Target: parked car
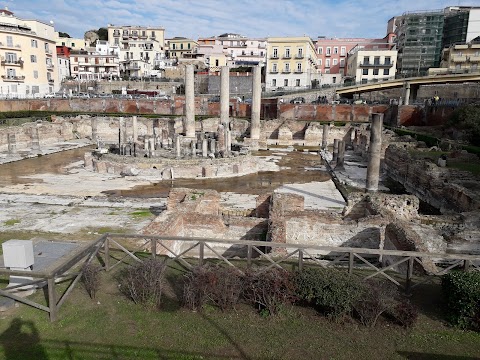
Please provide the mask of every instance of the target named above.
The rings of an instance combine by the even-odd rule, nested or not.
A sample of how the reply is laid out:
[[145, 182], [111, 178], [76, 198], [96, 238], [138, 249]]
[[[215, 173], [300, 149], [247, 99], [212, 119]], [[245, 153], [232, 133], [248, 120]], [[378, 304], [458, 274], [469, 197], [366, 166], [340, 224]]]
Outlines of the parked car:
[[220, 96], [214, 96], [210, 98], [209, 97], [208, 102], [220, 102]]
[[46, 94], [45, 93], [44, 98], [55, 98], [55, 93], [48, 93], [50, 94]]
[[304, 104], [305, 102], [305, 98], [301, 97], [297, 97], [293, 99], [289, 102], [292, 104]]
[[361, 104], [365, 104], [367, 103], [366, 100], [362, 99], [358, 99], [354, 101], [353, 100], [353, 104], [357, 104], [355, 105]]

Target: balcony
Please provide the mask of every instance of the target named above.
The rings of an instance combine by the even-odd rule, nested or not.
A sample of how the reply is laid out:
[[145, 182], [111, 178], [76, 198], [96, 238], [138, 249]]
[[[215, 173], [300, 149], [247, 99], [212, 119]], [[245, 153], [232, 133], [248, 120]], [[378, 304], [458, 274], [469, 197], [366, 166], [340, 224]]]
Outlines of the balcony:
[[5, 49], [21, 51], [21, 46], [20, 44], [16, 44], [14, 45], [13, 43], [11, 44], [0, 42], [0, 48], [4, 48]]
[[331, 53], [327, 53], [329, 52], [325, 53], [325, 56], [330, 57], [331, 55]]
[[480, 62], [480, 55], [472, 55], [469, 57], [469, 61], [472, 62]]
[[48, 79], [48, 83], [50, 84], [54, 84], [54, 79]]
[[300, 69], [297, 69], [293, 72], [296, 74], [300, 74], [304, 72]]
[[284, 74], [288, 74], [291, 73], [291, 70], [289, 69], [286, 69], [282, 70], [283, 75]]
[[45, 49], [45, 54], [48, 56], [52, 56], [52, 51], [49, 49]]
[[120, 32], [116, 31], [114, 31], [113, 34], [114, 37], [120, 37]]
[[2, 79], [7, 82], [23, 82], [25, 80], [25, 76], [19, 76], [5, 75], [1, 75]]
[[271, 72], [269, 73], [274, 74], [278, 74], [278, 70], [277, 69], [273, 69], [269, 71]]
[[22, 60], [2, 59], [1, 62], [1, 66], [16, 66], [23, 67], [24, 61]]
[[264, 44], [259, 44], [258, 47], [260, 49], [266, 49], [266, 45]]
[[49, 70], [53, 70], [54, 69], [54, 65], [52, 64], [46, 64], [47, 69]]
[[394, 62], [390, 61], [391, 62], [382, 62], [384, 63], [376, 62], [360, 62], [359, 66], [361, 67], [368, 68], [389, 68], [394, 66]]
[[465, 55], [453, 55], [452, 57], [452, 61], [455, 62], [466, 62], [467, 60], [467, 56]]
[[295, 57], [295, 59], [303, 59], [304, 57], [304, 55], [302, 54], [296, 54]]
[[281, 57], [284, 59], [291, 59], [291, 55], [289, 54], [285, 54]]
[[279, 56], [274, 54], [270, 56], [270, 59], [279, 59]]

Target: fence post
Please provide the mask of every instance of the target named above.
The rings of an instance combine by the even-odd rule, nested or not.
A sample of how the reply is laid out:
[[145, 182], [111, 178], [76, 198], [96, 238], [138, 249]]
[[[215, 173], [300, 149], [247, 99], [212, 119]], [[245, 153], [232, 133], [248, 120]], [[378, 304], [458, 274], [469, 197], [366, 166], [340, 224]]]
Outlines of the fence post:
[[48, 300], [49, 311], [50, 321], [52, 322], [56, 321], [57, 317], [57, 309], [58, 311], [57, 305], [55, 287], [55, 278], [52, 274], [52, 276], [48, 278], [47, 282]]
[[104, 243], [105, 253], [105, 268], [107, 272], [110, 270], [110, 263], [109, 246], [109, 240], [108, 235]]
[[349, 258], [348, 273], [350, 276], [353, 272], [354, 262], [354, 254], [351, 250], [349, 253]]
[[463, 269], [465, 271], [469, 271], [471, 265], [471, 261], [469, 260], [464, 260], [464, 264]]
[[298, 259], [299, 261], [299, 265], [298, 263], [299, 269], [299, 271], [302, 271], [303, 269], [303, 250], [301, 249], [299, 249], [298, 253], [299, 255]]
[[155, 258], [156, 257], [157, 247], [157, 241], [156, 239], [152, 239], [150, 240], [151, 246], [151, 250], [152, 258]]
[[250, 268], [252, 263], [252, 247], [251, 245], [247, 245], [247, 267]]
[[408, 294], [410, 294], [411, 290], [412, 280], [413, 271], [414, 261], [415, 258], [410, 256], [408, 260], [408, 265], [406, 279], [406, 285], [405, 292]]
[[199, 244], [199, 266], [201, 266], [203, 265], [204, 257], [204, 246], [205, 244], [202, 240]]

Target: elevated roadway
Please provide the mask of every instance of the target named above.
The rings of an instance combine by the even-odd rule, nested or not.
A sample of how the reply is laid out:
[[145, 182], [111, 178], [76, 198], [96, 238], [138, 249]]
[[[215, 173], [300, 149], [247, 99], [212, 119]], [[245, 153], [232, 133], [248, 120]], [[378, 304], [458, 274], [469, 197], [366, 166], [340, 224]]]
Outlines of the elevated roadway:
[[350, 86], [341, 87], [336, 89], [336, 93], [340, 96], [349, 97], [353, 97], [354, 94], [358, 94], [386, 89], [400, 88], [404, 88], [404, 93], [405, 105], [408, 105], [410, 101], [416, 99], [418, 88], [423, 85], [454, 83], [476, 82], [480, 82], [480, 72], [474, 72], [476, 73], [460, 74], [447, 74], [443, 75], [439, 74], [421, 77], [403, 78], [388, 80], [380, 82], [372, 82], [365, 84], [357, 84]]

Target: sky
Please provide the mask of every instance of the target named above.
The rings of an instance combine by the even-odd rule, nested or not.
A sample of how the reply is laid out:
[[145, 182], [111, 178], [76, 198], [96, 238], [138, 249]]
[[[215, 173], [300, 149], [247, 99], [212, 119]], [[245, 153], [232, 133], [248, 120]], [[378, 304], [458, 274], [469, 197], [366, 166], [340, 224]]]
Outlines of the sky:
[[379, 0], [202, 0], [198, 1], [190, 0], [0, 0], [0, 8], [9, 8], [18, 18], [39, 20], [47, 23], [53, 21], [55, 30], [65, 32], [73, 37], [82, 38], [86, 31], [110, 25], [131, 25], [160, 26], [164, 28], [166, 38], [181, 36], [194, 39], [201, 37], [217, 36], [223, 33], [235, 33], [250, 37], [258, 38], [272, 36], [309, 36], [315, 40], [318, 36], [335, 37], [356, 37], [381, 38], [386, 35], [387, 22], [391, 17], [400, 15], [407, 11], [442, 9], [447, 6], [480, 6], [480, 0], [450, 0], [399, 0], [395, 1]]

